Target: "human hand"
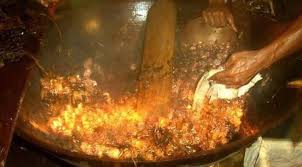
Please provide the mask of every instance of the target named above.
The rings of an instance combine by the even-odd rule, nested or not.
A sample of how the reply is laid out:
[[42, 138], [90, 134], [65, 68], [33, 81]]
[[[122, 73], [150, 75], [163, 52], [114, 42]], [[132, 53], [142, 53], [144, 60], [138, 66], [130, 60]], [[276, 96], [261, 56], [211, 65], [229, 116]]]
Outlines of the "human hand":
[[228, 60], [225, 65], [224, 68], [225, 70], [216, 74], [212, 77], [209, 79], [212, 80], [216, 81], [219, 83], [224, 84], [230, 87], [238, 88], [246, 84], [261, 70], [266, 67], [266, 66], [269, 61], [265, 59], [265, 55], [263, 55], [261, 51], [256, 50], [258, 51], [245, 51], [233, 54]]
[[234, 30], [236, 32], [238, 31], [234, 21], [234, 18], [231, 12], [227, 6], [225, 5], [219, 5], [217, 6], [212, 6], [207, 9], [204, 11], [203, 12], [203, 18], [205, 22], [211, 26], [216, 27], [223, 27], [227, 26]]

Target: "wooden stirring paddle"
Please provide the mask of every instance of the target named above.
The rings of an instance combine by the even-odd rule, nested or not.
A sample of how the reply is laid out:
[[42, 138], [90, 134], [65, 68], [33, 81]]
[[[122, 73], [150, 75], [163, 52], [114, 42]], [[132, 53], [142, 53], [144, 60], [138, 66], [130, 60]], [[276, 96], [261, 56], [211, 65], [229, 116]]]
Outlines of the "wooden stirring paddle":
[[173, 0], [159, 0], [153, 5], [149, 11], [146, 26], [144, 44], [143, 54], [140, 77], [139, 79], [138, 102], [137, 111], [147, 113], [153, 113], [156, 115], [164, 115], [168, 110], [171, 96], [172, 86], [172, 59], [174, 55], [175, 44], [176, 22], [176, 8]]

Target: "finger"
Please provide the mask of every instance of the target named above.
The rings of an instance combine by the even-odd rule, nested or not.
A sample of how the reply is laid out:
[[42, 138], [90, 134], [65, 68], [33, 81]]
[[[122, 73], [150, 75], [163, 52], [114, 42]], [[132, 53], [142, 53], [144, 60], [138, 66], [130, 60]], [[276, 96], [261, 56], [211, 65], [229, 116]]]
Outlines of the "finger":
[[235, 24], [233, 15], [232, 14], [228, 14], [227, 19], [228, 23], [235, 32], [238, 32], [238, 30]]
[[244, 76], [237, 75], [233, 78], [233, 82], [232, 83], [227, 85], [229, 87], [237, 88], [245, 84], [245, 81], [242, 77]]
[[208, 12], [204, 11], [203, 11], [202, 15], [203, 13], [203, 18], [205, 22], [205, 23], [209, 24], [208, 15], [207, 17], [207, 13]]
[[212, 12], [209, 12], [208, 14], [209, 18], [208, 16], [209, 20], [209, 22], [212, 27], [213, 25], [214, 27], [215, 23], [214, 17]]
[[214, 19], [214, 26], [217, 27], [221, 27], [220, 16], [219, 17], [219, 12], [215, 12], [213, 13]]
[[224, 14], [221, 12], [219, 12], [219, 17], [221, 26], [223, 26], [223, 27], [227, 25], [226, 19]]
[[225, 70], [220, 72], [219, 72], [214, 75], [213, 76], [208, 79], [210, 80], [221, 81], [227, 79], [225, 78], [229, 77], [229, 71]]
[[238, 89], [242, 86], [240, 84], [236, 84], [232, 83], [234, 84], [225, 84], [227, 88], [231, 88]]
[[212, 25], [211, 18], [211, 12], [207, 11], [206, 13], [205, 11], [205, 16], [207, 21], [205, 22], [209, 25]]
[[240, 73], [234, 73], [233, 70], [229, 69], [230, 70], [225, 70], [214, 75], [215, 76], [210, 77], [210, 80], [214, 80], [220, 82], [218, 83], [223, 83], [231, 85], [234, 84], [240, 84], [242, 80], [242, 75], [241, 77]]
[[215, 79], [217, 80], [212, 80], [215, 81], [217, 83], [227, 85], [228, 86], [229, 85], [233, 85], [237, 83], [234, 83], [233, 79], [232, 81], [232, 77], [225, 77], [221, 78], [222, 77]]
[[236, 60], [232, 59], [231, 59], [227, 61], [224, 66], [225, 70], [231, 70], [236, 64]]
[[222, 77], [218, 76], [220, 77], [213, 81], [217, 81], [215, 82], [226, 85], [227, 88], [238, 88], [242, 86], [240, 85], [244, 85], [237, 79], [234, 79], [237, 77], [235, 76]]

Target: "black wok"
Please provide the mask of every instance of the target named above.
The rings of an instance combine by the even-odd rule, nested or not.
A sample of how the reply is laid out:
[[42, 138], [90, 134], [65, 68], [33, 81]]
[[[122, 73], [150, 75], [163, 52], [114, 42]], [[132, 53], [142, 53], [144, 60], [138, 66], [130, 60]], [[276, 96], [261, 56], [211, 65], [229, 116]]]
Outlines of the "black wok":
[[[103, 67], [105, 73], [111, 73], [115, 76], [104, 86], [113, 91], [113, 96], [117, 96], [133, 86], [139, 72], [135, 71], [128, 70], [129, 66], [139, 67], [144, 30], [144, 24], [146, 20], [146, 14], [153, 1], [89, 1], [89, 3], [70, 3], [70, 5], [57, 14], [63, 17], [56, 22], [57, 26], [51, 26], [48, 32], [45, 32], [45, 41], [41, 47], [40, 62], [46, 69], [50, 69], [55, 72], [66, 75], [70, 72], [80, 70], [83, 60], [92, 55], [98, 55], [98, 63]], [[295, 90], [287, 88], [287, 82], [299, 75], [299, 68], [302, 64], [302, 61], [295, 56], [291, 58], [284, 60], [263, 73], [264, 79], [251, 90], [248, 102], [248, 121], [253, 125], [257, 126], [260, 131], [254, 135], [237, 138], [229, 143], [212, 150], [204, 152], [198, 152], [186, 157], [182, 157], [153, 162], [143, 161], [136, 161], [135, 164], [166, 166], [173, 166], [177, 164], [204, 164], [219, 160], [243, 148], [248, 146], [259, 136], [269, 129], [275, 126], [283, 121], [299, 108], [298, 102], [299, 98]], [[38, 69], [33, 69], [28, 81], [28, 87], [19, 117], [17, 128], [17, 133], [24, 138], [33, 143], [59, 156], [80, 160], [87, 160], [93, 163], [105, 165], [109, 165], [120, 164], [128, 166], [134, 165], [133, 160], [125, 161], [119, 161], [108, 158], [100, 158], [79, 153], [69, 149], [68, 142], [58, 140], [48, 132], [38, 128], [31, 123], [34, 122], [43, 122], [47, 117], [47, 113], [38, 112], [42, 106], [39, 92], [40, 88], [39, 81], [41, 75]], [[181, 14], [180, 18], [185, 19], [198, 13], [200, 9], [196, 2], [188, 3], [178, 2], [178, 6], [185, 11], [190, 8], [191, 13]], [[62, 147], [63, 143], [67, 147]], [[92, 27], [88, 25], [92, 23]]]

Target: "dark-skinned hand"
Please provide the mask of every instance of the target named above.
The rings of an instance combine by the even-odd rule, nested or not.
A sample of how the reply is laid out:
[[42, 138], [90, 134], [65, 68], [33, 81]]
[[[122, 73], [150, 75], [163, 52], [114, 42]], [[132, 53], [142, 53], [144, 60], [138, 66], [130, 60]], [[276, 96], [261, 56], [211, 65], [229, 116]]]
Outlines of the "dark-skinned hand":
[[237, 29], [234, 20], [234, 18], [231, 12], [227, 6], [225, 5], [219, 5], [221, 6], [216, 6], [210, 7], [204, 11], [203, 12], [203, 18], [206, 23], [211, 26], [216, 27], [223, 27], [227, 26], [234, 30], [236, 33], [237, 31]]
[[239, 52], [232, 55], [228, 60], [224, 66], [224, 71], [218, 73], [209, 79], [215, 81], [219, 83], [227, 85], [229, 87], [237, 88], [248, 83], [257, 73], [265, 67], [265, 58], [263, 54], [258, 51], [242, 51], [244, 52]]

